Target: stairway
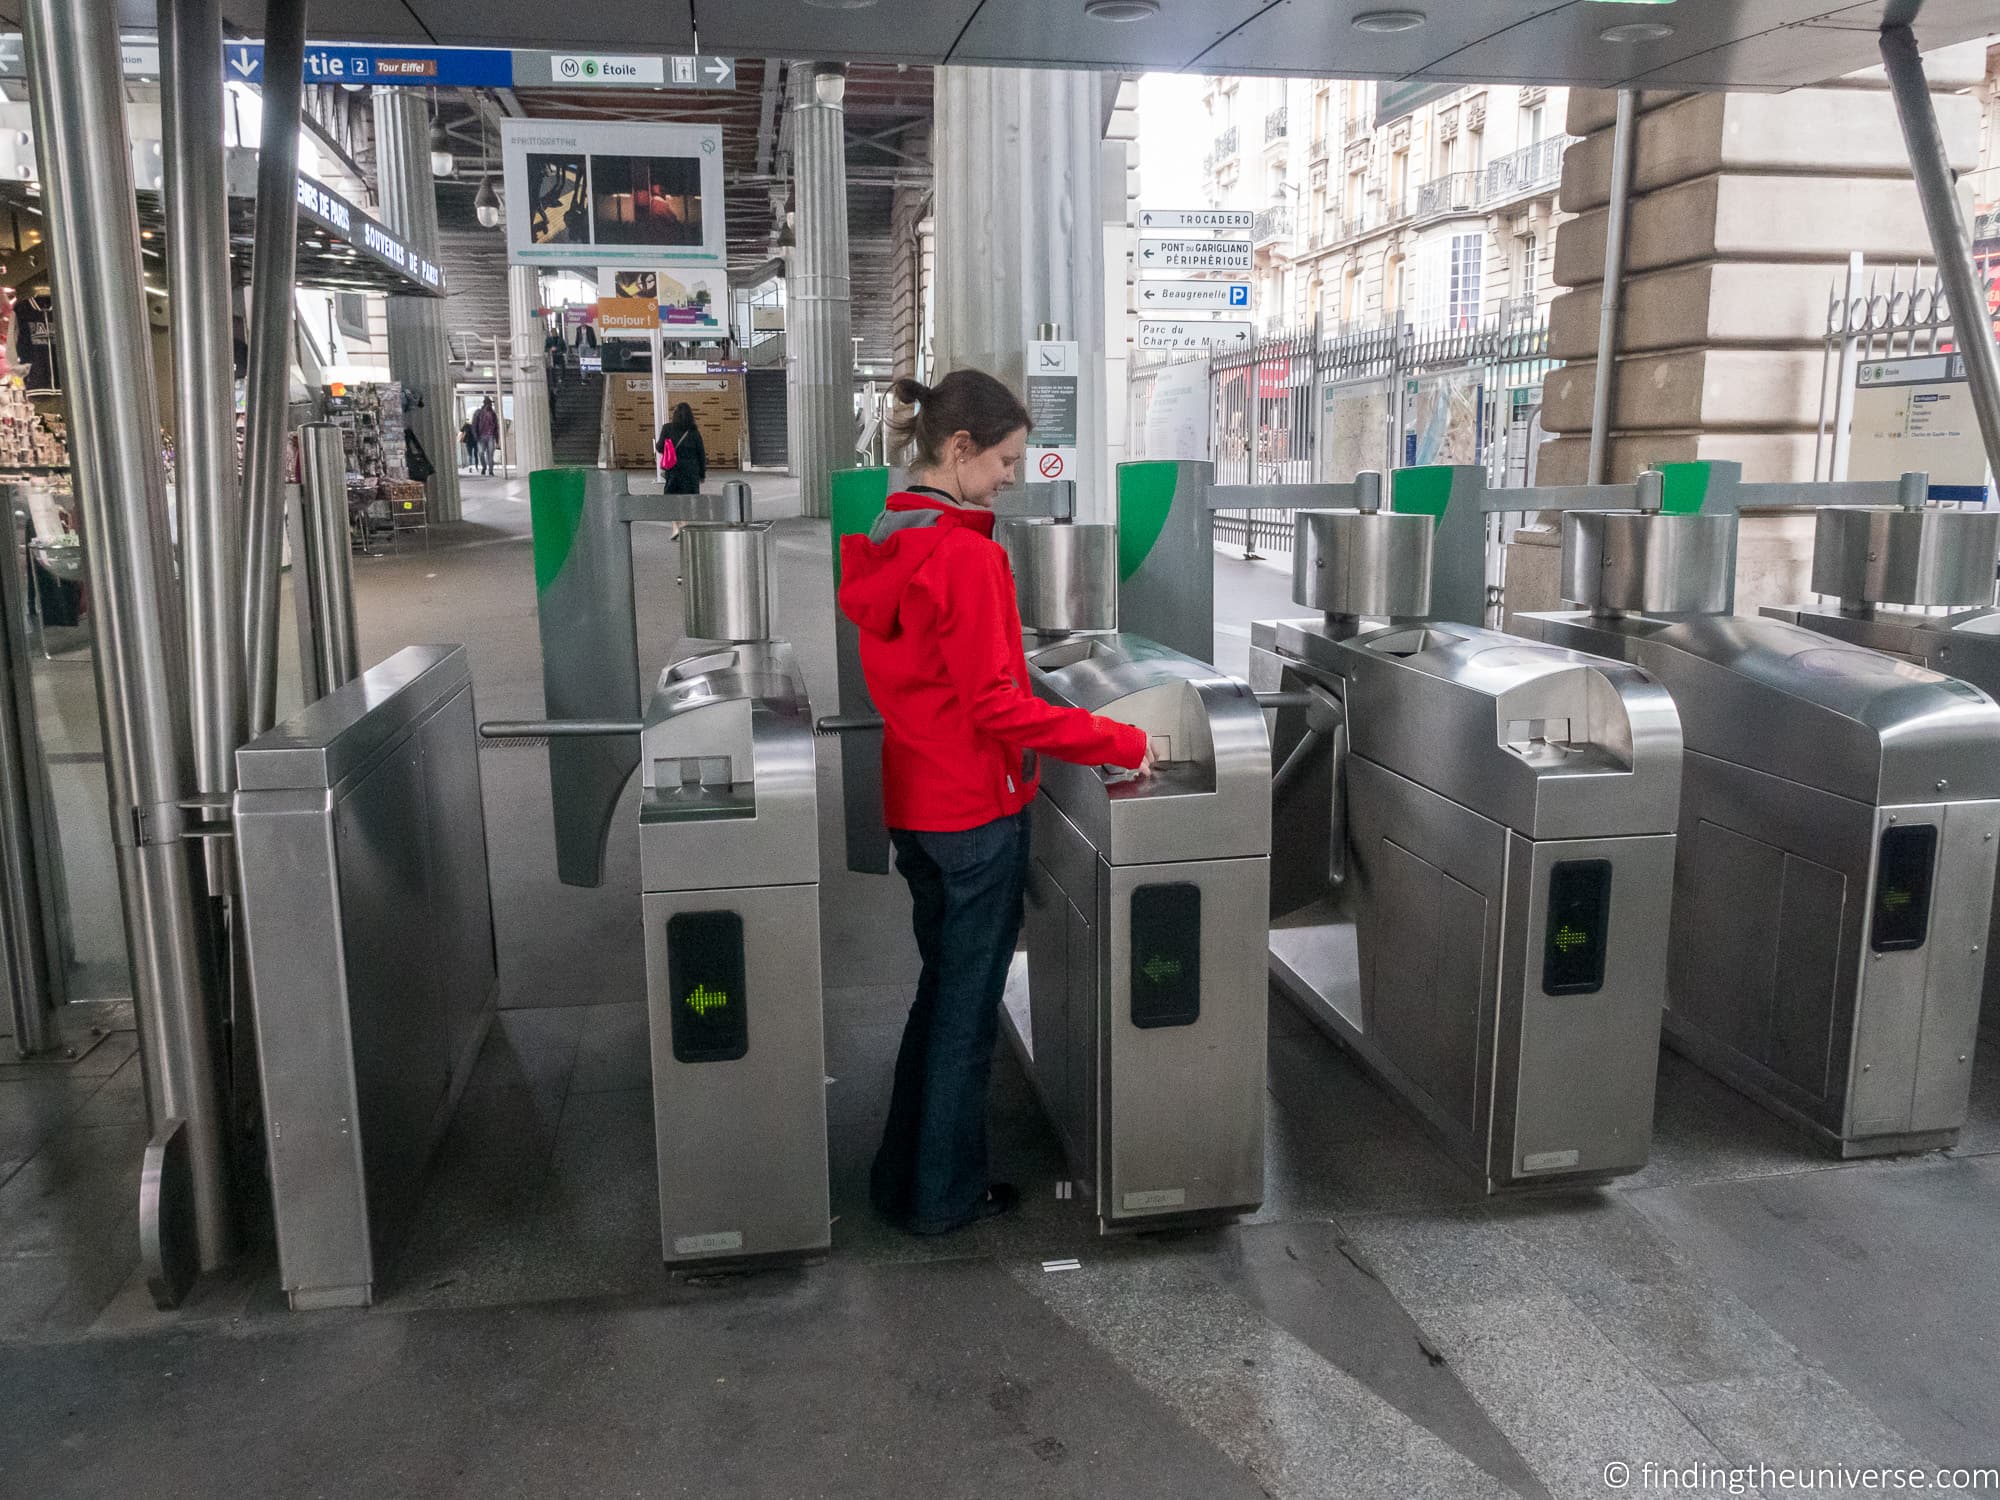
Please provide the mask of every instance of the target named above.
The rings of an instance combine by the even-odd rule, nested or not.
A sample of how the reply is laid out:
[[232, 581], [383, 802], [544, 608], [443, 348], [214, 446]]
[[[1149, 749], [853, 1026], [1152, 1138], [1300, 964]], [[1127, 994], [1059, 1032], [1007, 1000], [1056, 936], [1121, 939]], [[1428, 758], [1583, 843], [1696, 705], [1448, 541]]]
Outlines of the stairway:
[[577, 374], [568, 372], [551, 394], [550, 415], [553, 458], [557, 466], [595, 467], [599, 459], [605, 379], [601, 373]]

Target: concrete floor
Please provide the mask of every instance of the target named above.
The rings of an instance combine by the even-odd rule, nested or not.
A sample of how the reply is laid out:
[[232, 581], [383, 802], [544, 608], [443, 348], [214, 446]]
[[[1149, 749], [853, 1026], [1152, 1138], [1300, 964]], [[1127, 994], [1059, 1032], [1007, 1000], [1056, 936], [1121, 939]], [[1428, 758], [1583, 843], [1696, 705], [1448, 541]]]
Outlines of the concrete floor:
[[[2000, 1452], [2000, 1055], [1981, 1049], [1973, 1122], [1953, 1153], [1840, 1166], [1758, 1107], [1666, 1055], [1651, 1165], [1610, 1189], [1491, 1205], [1392, 1100], [1281, 1001], [1271, 1011], [1266, 1205], [1241, 1226], [1104, 1243], [1054, 1187], [1063, 1167], [1024, 1078], [1007, 1055], [995, 1075], [997, 1166], [1026, 1190], [1023, 1213], [938, 1242], [910, 1240], [873, 1219], [863, 1188], [915, 962], [901, 883], [840, 869], [836, 795], [825, 797], [823, 897], [835, 1251], [817, 1266], [676, 1285], [660, 1269], [631, 819], [617, 824], [605, 888], [578, 892], [555, 883], [543, 756], [494, 746], [481, 753], [504, 1006], [415, 1220], [369, 1313], [288, 1314], [268, 1256], [252, 1256], [173, 1315], [155, 1313], [135, 1276], [134, 1184], [145, 1119], [127, 1013], [112, 1005], [73, 1011], [77, 1057], [0, 1068], [0, 1493], [340, 1495], [1603, 1496], [1611, 1462], [1681, 1466], [1994, 1464]], [[542, 710], [522, 486], [467, 480], [468, 525], [404, 554], [357, 561], [365, 660], [418, 640], [467, 643], [483, 717]], [[797, 640], [816, 696], [832, 697], [824, 528], [780, 520], [780, 624]], [[1218, 559], [1219, 656], [1241, 671], [1249, 618], [1291, 611], [1281, 569]], [[662, 652], [677, 632], [672, 560], [663, 534], [640, 530], [642, 628]], [[1709, 1475], [1680, 1494], [1927, 1493]], [[796, 509], [788, 484], [759, 482], [760, 515]], [[826, 745], [821, 785], [836, 785], [838, 745]]]

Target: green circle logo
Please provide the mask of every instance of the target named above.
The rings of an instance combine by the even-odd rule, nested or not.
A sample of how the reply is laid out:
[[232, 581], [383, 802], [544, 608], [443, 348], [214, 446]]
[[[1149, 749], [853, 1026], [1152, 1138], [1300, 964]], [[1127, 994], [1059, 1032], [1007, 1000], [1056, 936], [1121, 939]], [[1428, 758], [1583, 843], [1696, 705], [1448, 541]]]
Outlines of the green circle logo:
[[596, 77], [599, 72], [599, 65], [595, 59], [585, 61], [583, 68], [585, 77]]

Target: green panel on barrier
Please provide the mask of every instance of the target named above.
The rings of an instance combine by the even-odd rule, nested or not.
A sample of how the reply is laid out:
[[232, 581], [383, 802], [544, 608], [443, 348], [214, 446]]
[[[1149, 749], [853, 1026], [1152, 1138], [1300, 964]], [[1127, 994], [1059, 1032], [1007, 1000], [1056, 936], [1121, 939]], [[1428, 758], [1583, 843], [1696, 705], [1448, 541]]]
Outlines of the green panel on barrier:
[[1116, 469], [1119, 580], [1129, 580], [1144, 563], [1165, 526], [1173, 504], [1180, 464], [1175, 460], [1120, 463]]
[[584, 508], [586, 471], [577, 467], [536, 470], [529, 476], [533, 559], [537, 592], [541, 594], [560, 573], [571, 551]]
[[841, 582], [840, 542], [846, 535], [869, 530], [885, 506], [888, 492], [890, 470], [884, 466], [834, 471], [830, 476], [830, 526], [833, 578], [836, 590]]
[[1687, 461], [1655, 465], [1664, 478], [1662, 511], [1666, 514], [1694, 514], [1702, 511], [1709, 496], [1713, 465], [1707, 461]]
[[1391, 509], [1398, 514], [1429, 514], [1437, 524], [1441, 524], [1449, 504], [1456, 468], [1448, 464], [1396, 469], [1391, 474]]

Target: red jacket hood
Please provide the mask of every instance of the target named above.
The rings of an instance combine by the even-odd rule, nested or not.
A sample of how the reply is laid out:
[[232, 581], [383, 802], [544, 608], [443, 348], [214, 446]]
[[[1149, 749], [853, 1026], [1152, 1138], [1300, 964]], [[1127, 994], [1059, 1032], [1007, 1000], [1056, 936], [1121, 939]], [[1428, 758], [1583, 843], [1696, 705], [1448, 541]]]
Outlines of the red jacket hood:
[[864, 631], [885, 640], [898, 634], [900, 610], [913, 577], [955, 530], [966, 529], [990, 540], [995, 518], [989, 510], [956, 507], [926, 495], [901, 492], [889, 496], [885, 509], [867, 535], [852, 533], [841, 540], [842, 582], [837, 596], [840, 609]]

